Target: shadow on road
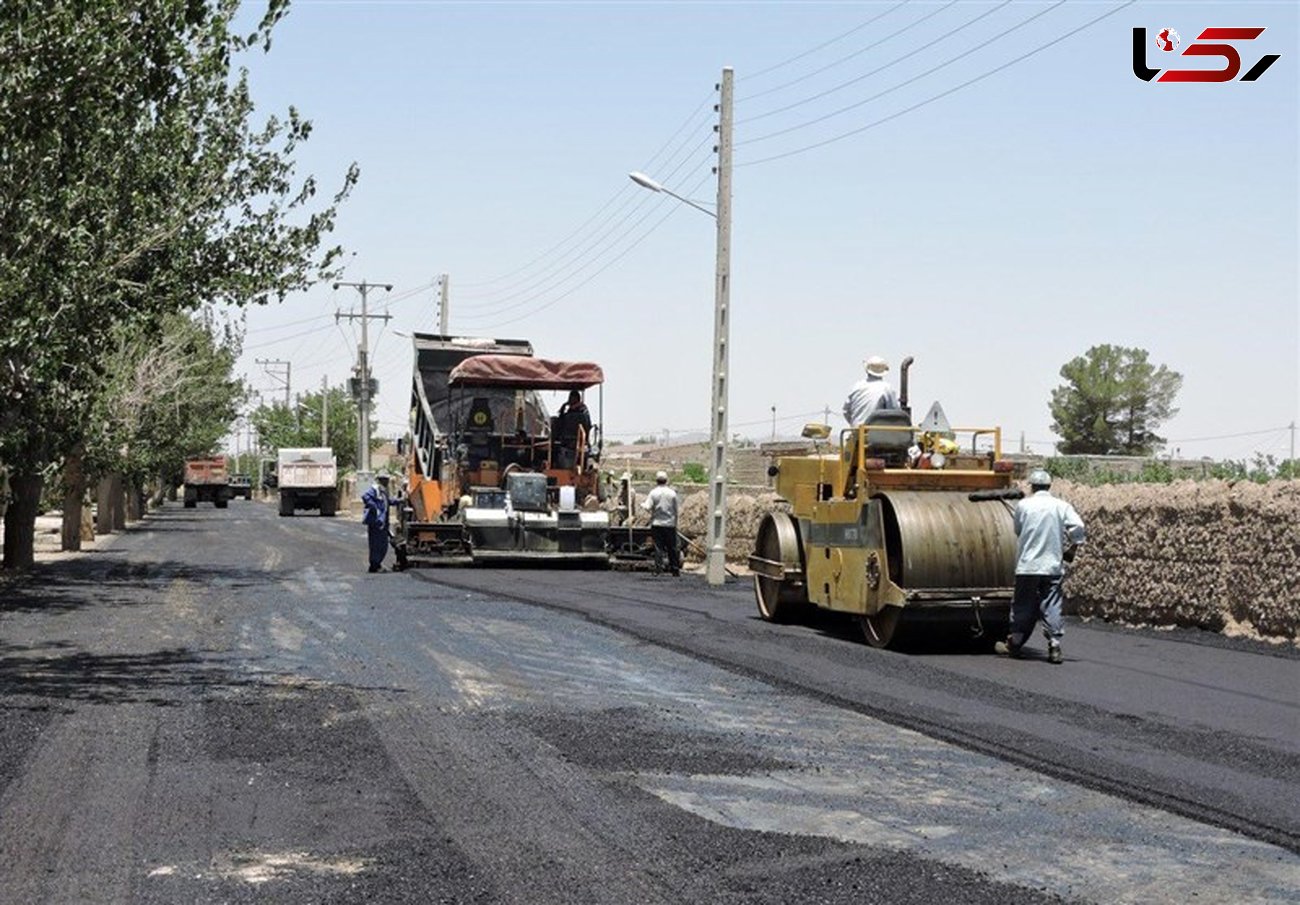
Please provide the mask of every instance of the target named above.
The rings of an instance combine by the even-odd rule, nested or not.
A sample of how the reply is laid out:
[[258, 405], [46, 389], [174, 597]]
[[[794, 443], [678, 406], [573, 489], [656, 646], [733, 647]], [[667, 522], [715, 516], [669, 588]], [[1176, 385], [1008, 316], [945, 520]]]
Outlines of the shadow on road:
[[284, 572], [249, 568], [245, 566], [214, 566], [175, 561], [133, 561], [114, 557], [106, 558], [99, 551], [85, 557], [40, 564], [29, 574], [14, 577], [0, 587], [0, 612], [66, 612], [89, 606], [129, 606], [157, 601], [150, 592], [161, 592], [171, 582], [185, 581], [204, 586], [240, 589], [270, 585], [284, 578]]

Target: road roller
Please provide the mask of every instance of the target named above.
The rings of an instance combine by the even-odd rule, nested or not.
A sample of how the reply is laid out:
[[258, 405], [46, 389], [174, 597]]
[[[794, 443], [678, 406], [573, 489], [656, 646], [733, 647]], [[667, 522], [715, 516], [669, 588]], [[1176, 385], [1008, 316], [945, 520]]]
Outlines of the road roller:
[[1013, 487], [1013, 462], [1002, 458], [1000, 427], [951, 428], [937, 402], [920, 425], [914, 425], [907, 401], [907, 359], [903, 362], [898, 409], [876, 410], [863, 425], [841, 430], [835, 443], [829, 425], [811, 424], [804, 429], [808, 452], [776, 458], [769, 471], [790, 510], [770, 513], [761, 521], [749, 565], [754, 575], [757, 606], [764, 621], [789, 622], [814, 607], [855, 616], [869, 645], [880, 648], [937, 638], [966, 637], [991, 644], [1006, 635], [1013, 589], [1016, 540], [1012, 517], [1014, 501], [1023, 494]]

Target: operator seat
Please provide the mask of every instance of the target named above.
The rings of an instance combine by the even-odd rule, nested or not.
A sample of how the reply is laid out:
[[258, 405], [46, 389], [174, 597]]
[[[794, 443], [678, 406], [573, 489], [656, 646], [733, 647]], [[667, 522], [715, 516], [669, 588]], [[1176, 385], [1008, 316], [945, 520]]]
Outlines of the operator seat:
[[895, 409], [877, 409], [868, 416], [865, 423], [868, 427], [866, 434], [867, 450], [869, 455], [884, 459], [889, 466], [900, 466], [906, 463], [908, 449], [913, 443], [913, 434], [911, 430], [870, 430], [871, 425], [911, 428], [911, 412], [901, 408]]

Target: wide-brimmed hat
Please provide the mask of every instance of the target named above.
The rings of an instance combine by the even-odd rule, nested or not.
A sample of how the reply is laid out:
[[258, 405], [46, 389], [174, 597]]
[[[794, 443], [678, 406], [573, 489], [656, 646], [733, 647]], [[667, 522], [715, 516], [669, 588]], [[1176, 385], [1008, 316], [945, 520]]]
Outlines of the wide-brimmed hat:
[[864, 361], [864, 367], [867, 373], [875, 375], [882, 375], [889, 370], [889, 363], [884, 359], [877, 356], [872, 356]]
[[668, 480], [668, 476], [666, 472], [661, 470], [656, 473], [656, 483], [666, 483]]
[[1030, 472], [1027, 479], [1030, 485], [1034, 487], [1050, 487], [1052, 483], [1051, 474], [1044, 469], [1039, 468]]

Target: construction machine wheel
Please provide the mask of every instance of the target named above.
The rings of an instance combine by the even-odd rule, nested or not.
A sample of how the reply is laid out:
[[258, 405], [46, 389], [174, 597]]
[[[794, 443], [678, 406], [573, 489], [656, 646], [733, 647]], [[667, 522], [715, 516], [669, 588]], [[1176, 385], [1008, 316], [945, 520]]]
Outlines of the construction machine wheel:
[[902, 607], [894, 606], [884, 606], [874, 615], [864, 615], [858, 618], [866, 641], [871, 646], [877, 648], [888, 648], [895, 639], [903, 613]]
[[757, 606], [761, 617], [768, 622], [788, 622], [807, 606], [806, 586], [803, 581], [804, 565], [802, 545], [797, 526], [789, 513], [774, 512], [766, 515], [760, 524], [755, 544], [755, 557], [780, 565], [782, 577], [778, 578], [755, 571], [755, 590]]

